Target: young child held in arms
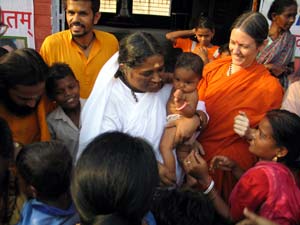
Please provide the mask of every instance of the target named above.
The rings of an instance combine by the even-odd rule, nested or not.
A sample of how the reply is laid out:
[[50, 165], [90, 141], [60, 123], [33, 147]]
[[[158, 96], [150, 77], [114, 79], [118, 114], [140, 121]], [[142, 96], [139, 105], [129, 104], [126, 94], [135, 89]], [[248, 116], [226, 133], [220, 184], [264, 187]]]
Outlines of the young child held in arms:
[[46, 82], [46, 89], [48, 97], [56, 102], [58, 106], [53, 112], [48, 115], [47, 120], [48, 125], [50, 133], [53, 139], [61, 140], [68, 148], [74, 161], [77, 153], [80, 127], [80, 114], [85, 100], [80, 99], [80, 90], [79, 83], [70, 67], [66, 64], [62, 63], [55, 63], [50, 67], [49, 76]]
[[[199, 82], [202, 77], [203, 63], [200, 57], [193, 53], [182, 53], [178, 58], [175, 67], [173, 81], [173, 88], [168, 101], [167, 106], [167, 124], [182, 117], [193, 117], [196, 113], [196, 109], [200, 109], [206, 112], [205, 103], [201, 101], [198, 101], [198, 95], [197, 86]], [[175, 139], [176, 127], [166, 127], [162, 136], [160, 144], [160, 152], [161, 152], [164, 164], [168, 169], [174, 176], [174, 180], [181, 180], [176, 173], [176, 163], [174, 154], [172, 149], [183, 147], [179, 145], [178, 140]], [[194, 144], [197, 135], [197, 131], [190, 139], [187, 144]], [[202, 117], [199, 115], [200, 121]]]
[[[214, 53], [218, 51], [219, 46], [213, 45], [211, 42], [215, 33], [214, 23], [205, 17], [201, 17], [197, 19], [193, 27], [193, 29], [189, 30], [182, 30], [170, 32], [165, 35], [167, 39], [173, 42], [173, 47], [182, 49], [183, 52], [192, 52], [200, 56], [205, 64], [209, 62], [214, 60]], [[196, 36], [197, 42], [190, 39], [191, 36]]]
[[22, 149], [17, 157], [17, 170], [23, 191], [29, 198], [32, 197], [32, 199], [26, 202], [23, 207], [20, 220], [18, 225], [37, 224], [60, 225], [73, 225], [80, 221], [71, 199], [69, 190], [70, 186], [72, 167], [72, 158], [69, 152], [61, 142], [53, 140], [49, 142], [40, 142], [31, 144], [26, 146]]

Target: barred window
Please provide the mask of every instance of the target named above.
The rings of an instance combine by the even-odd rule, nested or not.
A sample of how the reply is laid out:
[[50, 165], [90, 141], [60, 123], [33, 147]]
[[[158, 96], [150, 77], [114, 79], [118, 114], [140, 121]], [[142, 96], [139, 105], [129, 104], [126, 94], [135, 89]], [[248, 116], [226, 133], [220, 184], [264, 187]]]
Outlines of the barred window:
[[133, 14], [156, 15], [159, 16], [170, 16], [171, 6], [171, 0], [133, 0], [132, 11]]
[[[171, 0], [132, 0], [132, 13], [135, 14], [147, 15], [164, 16], [170, 16], [171, 8]], [[100, 9], [101, 12], [114, 13], [116, 13], [117, 1], [118, 0], [101, 0]]]
[[100, 12], [115, 13], [116, 13], [117, 1], [118, 0], [101, 0], [100, 3]]

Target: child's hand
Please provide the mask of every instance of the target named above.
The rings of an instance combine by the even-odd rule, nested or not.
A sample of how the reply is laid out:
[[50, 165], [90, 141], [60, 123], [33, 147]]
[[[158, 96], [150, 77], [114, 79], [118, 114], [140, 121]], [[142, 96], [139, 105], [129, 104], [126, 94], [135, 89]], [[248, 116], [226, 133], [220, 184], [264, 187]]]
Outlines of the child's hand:
[[176, 107], [181, 106], [184, 102], [185, 100], [183, 92], [179, 89], [178, 89], [174, 92], [173, 97], [174, 95], [174, 100]]
[[205, 64], [209, 62], [208, 57], [208, 52], [206, 47], [202, 46], [203, 47], [198, 47], [193, 50], [193, 54], [194, 53], [200, 56], [204, 63]]
[[220, 169], [226, 171], [232, 171], [236, 166], [236, 165], [235, 161], [234, 161], [229, 158], [225, 156], [223, 156], [217, 155], [219, 156], [215, 156], [211, 161], [210, 166], [210, 170], [214, 171], [216, 169]]

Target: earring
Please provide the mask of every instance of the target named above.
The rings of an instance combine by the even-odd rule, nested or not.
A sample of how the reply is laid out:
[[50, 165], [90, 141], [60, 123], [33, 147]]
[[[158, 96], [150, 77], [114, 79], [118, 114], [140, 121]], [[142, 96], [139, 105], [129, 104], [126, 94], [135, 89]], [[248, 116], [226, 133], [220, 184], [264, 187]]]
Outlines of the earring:
[[272, 160], [273, 162], [277, 162], [278, 158], [278, 157], [279, 156], [275, 155]]

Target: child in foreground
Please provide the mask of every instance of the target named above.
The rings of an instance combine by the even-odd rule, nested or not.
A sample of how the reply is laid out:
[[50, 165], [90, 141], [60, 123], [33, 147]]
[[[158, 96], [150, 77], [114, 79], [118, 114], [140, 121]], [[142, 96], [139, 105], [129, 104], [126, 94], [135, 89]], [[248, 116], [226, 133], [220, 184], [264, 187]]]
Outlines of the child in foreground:
[[21, 190], [26, 194], [28, 198], [32, 198], [25, 203], [22, 210], [21, 217], [18, 225], [38, 224], [59, 225], [73, 225], [79, 222], [79, 218], [72, 202], [69, 190], [70, 186], [72, 167], [72, 158], [69, 152], [61, 142], [55, 141], [49, 142], [40, 142], [31, 144], [26, 146], [22, 149], [17, 157], [17, 168], [21, 185], [25, 190]]
[[[182, 117], [193, 117], [197, 113], [196, 108], [200, 105], [202, 110], [205, 111], [205, 103], [201, 101], [198, 101], [198, 95], [197, 86], [199, 82], [202, 77], [203, 63], [200, 57], [193, 53], [182, 53], [178, 58], [175, 66], [173, 82], [173, 88], [168, 101], [167, 106], [167, 124]], [[180, 148], [178, 141], [175, 139], [176, 131], [176, 127], [166, 127], [162, 136], [160, 144], [160, 150], [164, 163], [164, 164], [177, 180], [177, 181], [181, 179], [176, 176], [176, 162], [175, 157], [173, 151], [174, 148]], [[199, 133], [196, 132], [186, 144], [192, 145]], [[199, 115], [200, 121], [202, 117]]]

